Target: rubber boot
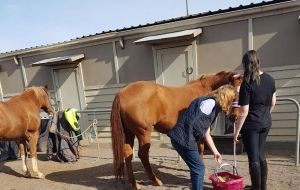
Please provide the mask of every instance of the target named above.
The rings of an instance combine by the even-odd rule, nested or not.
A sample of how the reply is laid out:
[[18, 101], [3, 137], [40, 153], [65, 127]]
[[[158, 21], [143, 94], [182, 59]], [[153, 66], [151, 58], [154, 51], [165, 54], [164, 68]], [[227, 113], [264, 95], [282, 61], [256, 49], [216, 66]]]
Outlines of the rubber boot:
[[261, 190], [261, 172], [260, 163], [258, 162], [254, 162], [249, 164], [249, 168], [251, 179], [252, 186], [251, 190]]
[[261, 162], [260, 161], [261, 173], [261, 190], [267, 190], [267, 182], [268, 170], [267, 161], [265, 160]]

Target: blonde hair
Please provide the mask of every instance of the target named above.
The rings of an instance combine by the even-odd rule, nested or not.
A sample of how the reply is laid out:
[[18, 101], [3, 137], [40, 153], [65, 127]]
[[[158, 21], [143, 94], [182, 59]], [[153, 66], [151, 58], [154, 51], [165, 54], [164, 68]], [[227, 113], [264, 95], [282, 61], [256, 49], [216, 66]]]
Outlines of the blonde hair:
[[220, 107], [223, 112], [228, 115], [229, 114], [232, 103], [237, 95], [236, 92], [235, 88], [231, 85], [224, 85], [209, 93], [208, 95], [215, 97], [216, 101]]

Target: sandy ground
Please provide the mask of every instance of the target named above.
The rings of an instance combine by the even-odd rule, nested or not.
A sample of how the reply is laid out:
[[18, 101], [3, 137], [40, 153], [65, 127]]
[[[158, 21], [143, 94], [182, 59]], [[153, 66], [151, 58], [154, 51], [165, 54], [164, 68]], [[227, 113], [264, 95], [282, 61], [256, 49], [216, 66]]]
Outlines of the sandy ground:
[[[0, 189], [9, 190], [19, 190], [28, 189], [32, 190], [49, 189], [62, 190], [66, 189], [77, 190], [113, 190], [132, 189], [126, 180], [122, 181], [115, 180], [111, 173], [112, 167], [112, 153], [111, 146], [107, 144], [100, 144], [100, 151], [98, 151], [97, 144], [93, 144], [88, 146], [83, 147], [83, 155], [77, 163], [61, 163], [53, 161], [47, 161], [45, 153], [41, 152], [38, 156], [39, 160], [38, 164], [40, 171], [45, 174], [45, 179], [24, 178], [21, 168], [21, 160], [9, 161], [0, 163]], [[145, 174], [139, 158], [133, 163], [136, 178], [140, 183], [143, 189], [163, 190], [172, 189], [176, 190], [183, 189], [190, 189], [189, 171], [183, 161], [178, 161], [176, 152], [167, 145], [155, 145], [151, 147], [150, 155], [151, 157], [150, 161], [154, 170], [162, 180], [165, 186], [157, 187], [152, 185]], [[269, 150], [267, 156], [269, 164], [269, 177], [268, 186], [270, 190], [292, 190], [299, 189], [300, 185], [300, 167], [295, 167], [295, 156], [293, 151], [284, 149], [280, 151], [276, 150]], [[237, 155], [237, 167], [239, 175], [243, 176], [244, 185], [250, 185], [247, 159], [245, 154], [241, 155]], [[205, 185], [205, 190], [212, 189], [211, 181], [207, 178], [213, 173], [213, 169], [217, 166], [211, 155], [205, 155], [204, 161], [206, 166]], [[223, 162], [233, 163], [233, 155], [223, 155]]]

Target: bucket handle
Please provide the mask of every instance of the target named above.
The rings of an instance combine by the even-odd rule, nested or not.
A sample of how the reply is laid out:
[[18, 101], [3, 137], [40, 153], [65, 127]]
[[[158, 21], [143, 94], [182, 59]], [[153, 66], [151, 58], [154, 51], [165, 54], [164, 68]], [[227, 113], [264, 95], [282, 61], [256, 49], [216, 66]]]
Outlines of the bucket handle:
[[219, 183], [220, 179], [218, 178], [218, 174], [217, 173], [223, 170], [224, 170], [223, 167], [228, 166], [234, 167], [233, 168], [233, 175], [238, 175], [238, 174], [237, 170], [235, 166], [227, 163], [222, 163], [224, 164], [220, 164], [220, 166], [215, 168], [214, 171], [215, 178], [216, 178]]

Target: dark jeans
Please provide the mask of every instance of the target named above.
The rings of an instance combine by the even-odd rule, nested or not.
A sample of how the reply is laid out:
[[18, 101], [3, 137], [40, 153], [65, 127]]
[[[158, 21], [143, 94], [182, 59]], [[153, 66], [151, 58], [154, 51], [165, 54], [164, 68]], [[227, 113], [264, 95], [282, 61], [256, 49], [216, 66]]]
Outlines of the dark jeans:
[[0, 141], [0, 162], [2, 161], [9, 160], [13, 160], [18, 158], [19, 149], [18, 144], [16, 141]]
[[269, 130], [269, 128], [263, 128], [259, 129], [243, 129], [241, 132], [243, 143], [248, 156], [249, 163], [257, 162], [261, 162], [266, 160], [265, 155], [265, 148], [266, 140]]
[[201, 190], [203, 189], [203, 185], [205, 168], [203, 163], [200, 157], [198, 150], [189, 150], [182, 146], [176, 142], [172, 140], [171, 141], [171, 142], [174, 148], [182, 158], [188, 166], [190, 170], [191, 181], [192, 185], [192, 190]]

